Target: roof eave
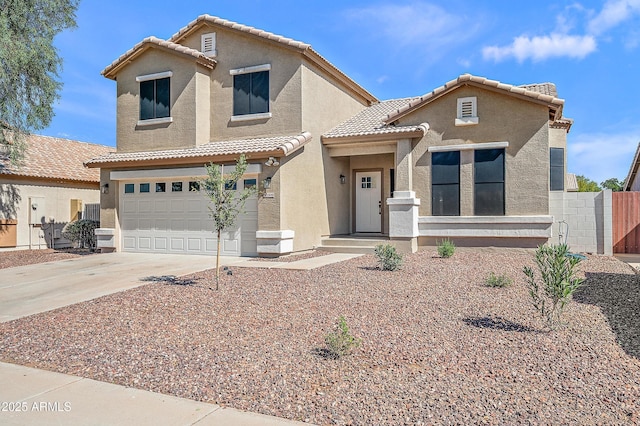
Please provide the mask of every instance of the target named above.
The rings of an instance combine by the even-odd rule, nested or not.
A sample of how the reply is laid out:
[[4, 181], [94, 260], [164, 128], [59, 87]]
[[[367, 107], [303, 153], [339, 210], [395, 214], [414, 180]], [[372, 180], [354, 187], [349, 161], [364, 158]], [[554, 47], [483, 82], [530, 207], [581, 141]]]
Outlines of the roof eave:
[[116, 80], [116, 76], [120, 70], [131, 63], [136, 58], [148, 50], [155, 48], [160, 49], [166, 52], [182, 56], [193, 60], [197, 63], [209, 69], [214, 69], [218, 62], [213, 59], [204, 56], [197, 58], [190, 54], [178, 51], [145, 39], [138, 47], [134, 47], [130, 53], [126, 53], [104, 69], [101, 73], [104, 77], [112, 80]]
[[356, 143], [365, 143], [382, 142], [397, 141], [403, 139], [407, 139], [422, 138], [426, 132], [420, 129], [413, 130], [415, 131], [396, 133], [377, 133], [361, 135], [331, 136], [322, 136], [321, 139], [324, 146], [333, 146]]

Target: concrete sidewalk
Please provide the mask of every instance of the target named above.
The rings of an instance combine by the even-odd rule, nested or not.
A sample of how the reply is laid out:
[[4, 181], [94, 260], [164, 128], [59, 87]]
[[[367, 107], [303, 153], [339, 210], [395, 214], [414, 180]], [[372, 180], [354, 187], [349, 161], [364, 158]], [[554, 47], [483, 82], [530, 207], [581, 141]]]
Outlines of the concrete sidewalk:
[[275, 426], [300, 425], [301, 423], [275, 417], [241, 411], [210, 404], [73, 376], [4, 363], [0, 362], [0, 380], [3, 384], [0, 388], [0, 425], [117, 425], [188, 425], [208, 426], [218, 425]]
[[301, 270], [309, 270], [344, 261], [362, 256], [362, 254], [338, 253], [331, 253], [325, 255], [303, 259], [291, 262], [273, 261], [251, 261], [253, 260], [236, 261], [230, 260], [225, 262], [224, 259], [221, 263], [226, 266], [234, 266], [255, 268], [278, 269]]

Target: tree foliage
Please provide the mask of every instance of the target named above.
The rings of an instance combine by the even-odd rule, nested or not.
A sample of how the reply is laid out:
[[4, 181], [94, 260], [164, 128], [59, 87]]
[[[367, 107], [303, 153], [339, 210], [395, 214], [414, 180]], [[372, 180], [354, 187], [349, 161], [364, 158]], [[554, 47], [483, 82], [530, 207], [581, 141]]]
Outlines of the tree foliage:
[[59, 80], [59, 74], [62, 68], [62, 60], [53, 44], [55, 36], [63, 30], [76, 27], [75, 14], [80, 0], [0, 0], [0, 145], [15, 165], [24, 156], [25, 137], [30, 131], [42, 129], [49, 125], [54, 114], [52, 105], [58, 99], [62, 84]]
[[623, 189], [624, 182], [619, 180], [616, 178], [610, 178], [600, 183], [603, 188], [612, 190], [614, 192], [621, 192]]
[[596, 182], [582, 175], [576, 176], [578, 187], [578, 192], [600, 192], [602, 189]]
[[211, 202], [208, 206], [217, 236], [216, 275], [216, 290], [218, 289], [221, 242], [222, 231], [233, 226], [236, 222], [237, 218], [244, 210], [244, 206], [248, 198], [257, 193], [257, 187], [245, 188], [239, 191], [233, 190], [246, 171], [247, 165], [245, 156], [241, 155], [236, 163], [235, 168], [229, 168], [229, 173], [225, 175], [224, 166], [211, 163], [206, 167], [207, 171], [207, 177], [200, 181], [200, 188]]

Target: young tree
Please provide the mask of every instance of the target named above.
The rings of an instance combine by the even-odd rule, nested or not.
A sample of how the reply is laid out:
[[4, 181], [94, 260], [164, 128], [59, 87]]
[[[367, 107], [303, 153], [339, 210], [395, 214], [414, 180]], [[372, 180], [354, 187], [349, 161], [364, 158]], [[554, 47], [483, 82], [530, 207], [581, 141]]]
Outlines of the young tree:
[[614, 192], [621, 192], [623, 189], [624, 182], [619, 180], [616, 178], [610, 178], [600, 183], [602, 184], [600, 184], [603, 188], [607, 189], [611, 189]]
[[578, 187], [578, 192], [599, 192], [602, 190], [595, 181], [589, 179], [582, 175], [576, 176]]
[[216, 291], [219, 287], [219, 273], [222, 231], [234, 225], [239, 214], [243, 212], [245, 203], [248, 198], [257, 193], [257, 187], [244, 188], [240, 191], [233, 190], [246, 171], [247, 167], [247, 162], [243, 153], [237, 161], [235, 167], [225, 176], [224, 166], [211, 163], [206, 167], [207, 171], [207, 177], [200, 181], [200, 187], [210, 201], [209, 209], [214, 225], [214, 230], [217, 234], [216, 277]]
[[30, 131], [46, 128], [54, 115], [53, 104], [58, 98], [62, 83], [58, 80], [62, 65], [62, 60], [53, 44], [54, 37], [63, 30], [76, 27], [75, 14], [80, 0], [0, 0], [0, 148], [9, 154], [12, 163], [18, 164], [24, 155], [25, 137]]

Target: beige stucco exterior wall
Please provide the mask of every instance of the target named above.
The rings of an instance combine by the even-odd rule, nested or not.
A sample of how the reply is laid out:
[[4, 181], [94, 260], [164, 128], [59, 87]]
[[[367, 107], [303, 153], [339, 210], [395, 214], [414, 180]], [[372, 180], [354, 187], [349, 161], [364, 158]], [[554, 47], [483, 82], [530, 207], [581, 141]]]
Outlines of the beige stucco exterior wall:
[[[212, 25], [201, 28], [182, 41], [181, 44], [201, 51], [201, 34], [216, 32], [217, 65], [211, 73], [211, 83], [210, 100], [212, 112], [211, 116], [210, 141], [238, 139], [271, 135], [296, 135], [302, 131], [300, 102], [301, 94], [301, 56], [277, 44], [266, 40]], [[233, 108], [233, 77], [229, 70], [266, 64], [270, 64], [269, 81], [271, 118], [237, 122], [232, 122]]]
[[[53, 229], [60, 231], [71, 219], [71, 199], [82, 200], [83, 205], [90, 203], [98, 203], [100, 199], [100, 192], [95, 185], [78, 183], [73, 186], [44, 181], [34, 181], [23, 179], [1, 179], [0, 184], [0, 202], [2, 206], [0, 210], [0, 219], [17, 219], [17, 249], [40, 248], [47, 248], [47, 243], [50, 239], [52, 230], [47, 223], [41, 226], [30, 226], [30, 198], [44, 198], [45, 204], [43, 214], [47, 222], [52, 216], [54, 220]], [[55, 247], [67, 247], [71, 245], [67, 239], [54, 239]]]
[[[202, 125], [208, 127], [206, 112], [207, 106], [202, 99], [195, 100], [198, 89], [206, 90], [206, 83], [199, 65], [194, 61], [177, 54], [159, 49], [148, 49], [133, 62], [121, 70], [117, 76], [117, 152], [148, 151], [185, 148], [206, 142], [206, 132], [202, 132]], [[170, 114], [173, 120], [171, 123], [165, 123], [149, 125], [138, 125], [140, 113], [140, 102], [139, 93], [140, 83], [136, 81], [136, 77], [167, 71], [173, 71], [170, 86]]]
[[281, 201], [282, 209], [281, 228], [295, 230], [294, 248], [296, 251], [311, 248], [319, 244], [322, 235], [349, 233], [349, 184], [341, 184], [339, 175], [349, 176], [348, 158], [331, 158], [321, 141], [321, 135], [363, 109], [364, 105], [323, 75], [312, 64], [306, 63], [301, 69], [302, 85], [302, 95], [299, 109], [302, 113], [302, 124], [303, 130], [312, 132], [313, 140], [305, 146], [302, 151], [285, 160], [286, 167], [281, 168]]
[[[431, 216], [431, 156], [428, 150], [429, 146], [457, 145], [490, 142], [509, 142], [505, 162], [505, 215], [546, 215], [549, 211], [548, 191], [549, 167], [549, 140], [548, 107], [474, 86], [463, 86], [440, 98], [400, 120], [401, 125], [429, 123], [431, 129], [415, 146], [413, 155], [414, 165], [413, 183], [416, 196], [422, 200], [418, 213], [422, 216]], [[473, 215], [473, 151], [461, 152], [460, 179], [461, 215]], [[477, 96], [478, 125], [455, 126], [458, 98]]]

